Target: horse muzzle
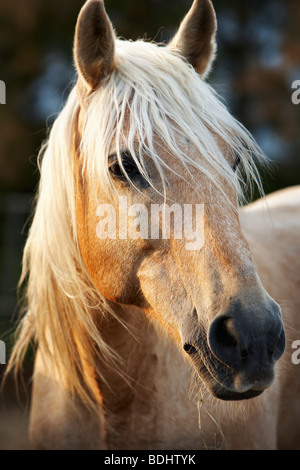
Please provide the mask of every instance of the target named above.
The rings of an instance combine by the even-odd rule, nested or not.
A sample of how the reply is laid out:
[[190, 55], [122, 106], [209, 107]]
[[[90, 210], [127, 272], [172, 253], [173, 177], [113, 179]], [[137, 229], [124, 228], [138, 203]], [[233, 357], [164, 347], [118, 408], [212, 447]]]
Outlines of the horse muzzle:
[[207, 387], [214, 396], [223, 400], [240, 400], [252, 398], [258, 396], [274, 382], [274, 366], [285, 350], [285, 335], [279, 306], [272, 300], [268, 307], [264, 307], [266, 311], [244, 310], [239, 302], [235, 302], [227, 312], [213, 319], [206, 335], [202, 329], [196, 328], [196, 336], [194, 341], [188, 341], [184, 343], [184, 350], [190, 357], [197, 371]]

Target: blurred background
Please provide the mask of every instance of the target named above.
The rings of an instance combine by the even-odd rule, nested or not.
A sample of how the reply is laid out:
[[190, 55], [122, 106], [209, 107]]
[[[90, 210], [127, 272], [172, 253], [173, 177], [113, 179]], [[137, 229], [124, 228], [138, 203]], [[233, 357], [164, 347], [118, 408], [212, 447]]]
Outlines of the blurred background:
[[[12, 341], [13, 321], [16, 317], [16, 287], [20, 273], [22, 251], [28, 227], [26, 223], [39, 177], [36, 161], [38, 150], [57, 114], [61, 109], [75, 78], [72, 57], [72, 44], [77, 15], [84, 0], [0, 0], [0, 79], [6, 83], [6, 105], [0, 105], [0, 338], [6, 342], [8, 356]], [[272, 162], [272, 169], [263, 175], [265, 193], [300, 183], [300, 106], [292, 103], [292, 83], [300, 78], [300, 0], [213, 0], [218, 20], [218, 56], [209, 80], [227, 103], [231, 113], [251, 131]], [[173, 35], [181, 20], [192, 4], [191, 0], [106, 0], [106, 9], [119, 36], [134, 39], [146, 36], [159, 42], [166, 41]], [[28, 448], [26, 433], [27, 425], [26, 401], [21, 392], [21, 405], [16, 408], [13, 387], [8, 381], [5, 393], [0, 397], [0, 448]], [[31, 389], [26, 377], [30, 375], [31, 363], [30, 359], [25, 368], [25, 381]], [[1, 375], [6, 366], [0, 365]]]

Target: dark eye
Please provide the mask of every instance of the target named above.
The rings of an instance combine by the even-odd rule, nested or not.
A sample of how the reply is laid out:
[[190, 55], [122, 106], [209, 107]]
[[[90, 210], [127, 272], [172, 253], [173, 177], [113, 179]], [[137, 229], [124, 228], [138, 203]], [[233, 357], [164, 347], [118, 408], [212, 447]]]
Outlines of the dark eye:
[[234, 163], [232, 167], [232, 168], [235, 173], [237, 169], [239, 164], [240, 164], [241, 159], [240, 159], [239, 155], [236, 155]]
[[140, 174], [135, 162], [129, 152], [121, 152], [121, 159], [122, 163], [121, 165], [116, 155], [112, 155], [109, 159], [111, 162], [109, 168], [110, 173], [116, 178], [122, 179], [125, 181], [127, 180], [126, 175], [131, 179], [135, 176]]

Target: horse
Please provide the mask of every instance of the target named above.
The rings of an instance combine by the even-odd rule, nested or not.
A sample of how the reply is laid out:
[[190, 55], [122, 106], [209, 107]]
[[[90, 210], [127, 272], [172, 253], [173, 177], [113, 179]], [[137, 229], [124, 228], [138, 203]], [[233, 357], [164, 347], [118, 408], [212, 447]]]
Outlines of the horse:
[[[216, 16], [211, 0], [195, 0], [174, 36], [166, 45], [144, 40], [130, 41], [117, 38], [102, 0], [88, 0], [83, 6], [77, 19], [73, 53], [78, 78], [39, 155], [40, 178], [33, 218], [24, 250], [21, 284], [24, 290], [24, 308], [8, 369], [20, 365], [29, 343], [36, 347], [29, 431], [33, 449], [277, 449], [300, 448], [299, 370], [291, 359], [292, 346], [299, 335], [299, 223], [300, 187], [292, 187], [264, 197], [259, 168], [267, 159], [249, 132], [230, 114], [225, 104], [206, 80], [216, 54]], [[190, 208], [189, 230], [180, 235], [174, 228], [180, 214], [178, 209]], [[160, 208], [152, 232], [141, 231], [153, 205]], [[245, 203], [252, 187], [259, 187], [261, 198], [252, 203]], [[199, 231], [204, 235], [192, 243]]]

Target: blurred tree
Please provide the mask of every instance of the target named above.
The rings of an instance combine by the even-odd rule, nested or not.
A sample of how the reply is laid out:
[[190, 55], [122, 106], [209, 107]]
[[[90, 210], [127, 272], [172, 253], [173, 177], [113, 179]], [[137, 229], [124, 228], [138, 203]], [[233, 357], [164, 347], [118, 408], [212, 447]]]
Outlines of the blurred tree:
[[[280, 170], [266, 183], [273, 189], [299, 182], [299, 138], [298, 127], [300, 116], [300, 108], [291, 103], [291, 82], [300, 77], [300, 2], [296, 0], [253, 0], [246, 2], [235, 0], [214, 0], [219, 23], [218, 40], [219, 55], [210, 79], [227, 101], [231, 110], [254, 134], [264, 149]], [[70, 0], [62, 2], [57, 0], [16, 0], [12, 2], [0, 0], [0, 77], [7, 85], [7, 104], [0, 107], [0, 191], [33, 191], [39, 174], [35, 170], [36, 154], [46, 134], [47, 124], [51, 124], [69, 90], [74, 74], [72, 63], [72, 42], [77, 15], [82, 5], [82, 0]], [[106, 0], [106, 7], [118, 34], [123, 37], [135, 39], [146, 36], [159, 42], [168, 40], [191, 4], [192, 0], [125, 0]]]

